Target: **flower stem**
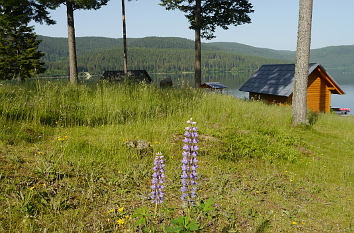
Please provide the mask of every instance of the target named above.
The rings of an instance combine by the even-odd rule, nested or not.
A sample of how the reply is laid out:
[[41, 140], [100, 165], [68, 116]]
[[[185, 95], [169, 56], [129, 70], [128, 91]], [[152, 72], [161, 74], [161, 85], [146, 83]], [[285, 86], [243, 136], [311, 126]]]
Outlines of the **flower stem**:
[[157, 212], [158, 202], [156, 200], [155, 205], [155, 213], [154, 214], [156, 220]]

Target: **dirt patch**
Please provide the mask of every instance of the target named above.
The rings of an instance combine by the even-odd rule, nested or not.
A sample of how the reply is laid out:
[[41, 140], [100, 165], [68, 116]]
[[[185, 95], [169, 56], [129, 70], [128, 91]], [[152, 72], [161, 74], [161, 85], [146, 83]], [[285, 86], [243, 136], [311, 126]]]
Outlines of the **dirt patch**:
[[313, 157], [311, 156], [314, 156], [314, 153], [306, 148], [300, 145], [299, 144], [297, 148], [299, 152], [305, 155]]

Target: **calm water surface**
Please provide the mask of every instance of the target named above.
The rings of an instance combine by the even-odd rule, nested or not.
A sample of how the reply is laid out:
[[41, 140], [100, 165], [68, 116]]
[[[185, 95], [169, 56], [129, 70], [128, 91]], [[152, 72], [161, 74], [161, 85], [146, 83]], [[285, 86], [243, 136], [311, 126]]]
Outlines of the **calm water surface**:
[[[224, 84], [228, 87], [225, 92], [226, 94], [230, 94], [236, 97], [243, 98], [248, 98], [248, 92], [242, 92], [238, 90], [248, 79], [248, 78], [252, 76], [252, 73], [240, 73], [222, 72], [217, 73], [206, 73], [202, 75], [202, 83], [207, 82], [220, 82]], [[345, 107], [351, 109], [351, 114], [354, 114], [354, 73], [352, 83], [346, 81], [345, 84], [341, 84], [340, 77], [336, 77], [337, 82], [346, 94], [344, 95], [336, 95], [332, 94], [331, 99], [331, 107]], [[174, 85], [179, 86], [194, 86], [194, 73], [189, 73], [187, 74], [155, 74], [151, 75], [155, 83], [158, 84], [161, 79], [169, 77], [173, 80]]]

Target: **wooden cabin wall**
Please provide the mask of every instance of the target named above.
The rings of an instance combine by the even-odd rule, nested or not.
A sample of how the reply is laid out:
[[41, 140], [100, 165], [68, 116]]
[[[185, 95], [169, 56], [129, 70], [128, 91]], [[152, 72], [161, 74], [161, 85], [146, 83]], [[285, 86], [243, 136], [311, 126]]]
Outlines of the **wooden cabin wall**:
[[291, 102], [289, 102], [289, 98], [284, 96], [280, 96], [265, 94], [254, 93], [250, 92], [249, 95], [249, 99], [252, 100], [263, 100], [269, 103], [284, 104], [291, 104]]
[[330, 101], [331, 93], [326, 82], [323, 78], [320, 77], [320, 73], [318, 71], [314, 71], [309, 78], [307, 93], [307, 101], [308, 109], [312, 110], [316, 112], [329, 112], [330, 110]]

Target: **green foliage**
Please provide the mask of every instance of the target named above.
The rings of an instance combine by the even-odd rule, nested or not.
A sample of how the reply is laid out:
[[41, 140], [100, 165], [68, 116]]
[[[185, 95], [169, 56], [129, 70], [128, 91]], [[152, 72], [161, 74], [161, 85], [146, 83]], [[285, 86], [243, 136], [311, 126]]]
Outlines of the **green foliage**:
[[[80, 9], [85, 10], [92, 10], [90, 9], [96, 10], [100, 8], [104, 5], [106, 5], [109, 0], [68, 0], [72, 3], [74, 10]], [[61, 5], [62, 4], [66, 4], [67, 0], [42, 0], [45, 1], [49, 4], [51, 4], [52, 9], [54, 9]]]
[[[170, 72], [193, 71], [194, 57], [194, 42], [183, 38], [175, 38], [148, 37], [144, 38], [128, 38], [127, 43], [130, 48], [128, 59], [131, 69], [145, 69], [151, 72]], [[283, 63], [295, 63], [295, 52], [258, 48], [237, 43], [219, 42], [213, 42], [211, 43], [203, 43], [202, 66], [203, 71], [216, 71], [214, 70], [227, 71], [234, 70], [238, 72], [242, 72], [250, 66], [253, 73], [260, 65], [266, 64]], [[80, 37], [76, 39], [77, 45], [78, 63], [80, 71], [87, 71], [94, 74], [102, 74], [104, 70], [113, 69], [118, 70], [123, 68], [122, 48], [122, 39], [117, 39], [97, 37]], [[326, 69], [335, 79], [341, 83], [350, 83], [353, 76], [354, 70], [353, 62], [354, 46], [335, 46], [311, 50], [311, 62], [316, 62], [322, 64]], [[69, 70], [67, 57], [68, 55], [68, 47], [66, 38], [58, 38], [39, 36], [41, 43], [38, 48], [46, 54], [41, 61], [45, 62], [48, 68], [47, 75], [67, 75]]]
[[51, 3], [46, 0], [0, 0], [0, 8], [1, 16], [19, 16], [18, 21], [19, 24], [23, 24], [27, 25], [31, 19], [35, 21], [39, 23], [54, 24], [56, 22], [50, 19], [48, 9], [51, 9]]
[[137, 218], [136, 225], [136, 226], [141, 228], [146, 227], [149, 223], [149, 219], [152, 215], [150, 213], [150, 209], [146, 208], [148, 207], [143, 206], [143, 207], [138, 208], [132, 216], [133, 218]]
[[[329, 73], [338, 81], [345, 83], [349, 83], [353, 76], [354, 70], [354, 45], [344, 45], [342, 46], [333, 46], [316, 49], [312, 49], [311, 52], [310, 62], [318, 63], [322, 64]], [[207, 44], [210, 46], [238, 54], [275, 59], [284, 60], [288, 60], [288, 63], [295, 63], [296, 53], [295, 51], [281, 50], [277, 50], [261, 48], [245, 45], [237, 43], [227, 42], [213, 42]]]
[[246, 0], [201, 0], [200, 19], [197, 23], [196, 19], [197, 5], [195, 0], [161, 0], [161, 6], [165, 6], [167, 10], [171, 10], [178, 9], [185, 13], [186, 18], [187, 18], [190, 24], [190, 29], [196, 30], [200, 30], [203, 38], [210, 39], [215, 38], [214, 34], [216, 27], [220, 27], [224, 29], [228, 29], [228, 26], [231, 25], [235, 26], [251, 22], [251, 20], [248, 15], [248, 14], [253, 12], [252, 5]]
[[[351, 206], [352, 198], [354, 117], [342, 117], [332, 114], [320, 114], [312, 128], [292, 128], [291, 123], [291, 108], [269, 105], [258, 102], [247, 102], [225, 95], [209, 94], [194, 89], [163, 89], [147, 86], [81, 84], [74, 88], [63, 82], [40, 81], [36, 82], [31, 80], [22, 85], [18, 82], [0, 81], [0, 204], [0, 232], [166, 232], [168, 227], [177, 228], [169, 221], [187, 215], [181, 210], [180, 189], [180, 171], [181, 151], [185, 122], [191, 116], [197, 121], [200, 131], [199, 184], [198, 195], [201, 201], [191, 210], [189, 223], [194, 221], [201, 232], [349, 232], [352, 225]], [[166, 187], [163, 207], [157, 216], [149, 217], [147, 225], [135, 226], [139, 217], [131, 217], [139, 207], [147, 210], [142, 215], [150, 214], [154, 206], [149, 201], [153, 156], [135, 157], [135, 150], [127, 148], [124, 142], [137, 139], [147, 141], [155, 152], [162, 151], [166, 157]], [[249, 156], [233, 159], [230, 152], [228, 158], [219, 158], [229, 148], [234, 147], [241, 138], [248, 138], [252, 149], [251, 139], [260, 137], [260, 147], [266, 156], [262, 157]], [[40, 120], [43, 115], [55, 116], [54, 111], [62, 117], [52, 124]], [[291, 162], [276, 155], [281, 153], [286, 158], [296, 151], [296, 158]], [[118, 112], [127, 113], [124, 121], [118, 121], [115, 116]], [[101, 123], [87, 124], [88, 119], [101, 118]], [[328, 203], [332, 208], [325, 208], [323, 203]], [[212, 195], [215, 205], [208, 199]], [[125, 206], [123, 212], [116, 208]], [[237, 157], [237, 149], [232, 152]], [[247, 149], [244, 144], [241, 151]], [[266, 157], [275, 155], [273, 159]]]
[[[29, 78], [37, 74], [44, 72], [44, 64], [40, 60], [44, 54], [38, 51], [39, 42], [36, 37], [35, 33], [33, 31], [33, 27], [29, 27], [28, 24], [33, 18], [39, 18], [38, 20], [46, 16], [33, 15], [32, 2], [24, 1], [19, 2], [17, 1], [10, 1], [5, 4], [1, 2], [0, 9], [0, 79], [10, 79], [19, 78], [22, 80]], [[20, 5], [10, 5], [17, 3]]]
[[[150, 72], [161, 72], [165, 73], [174, 72], [186, 72], [194, 70], [194, 45], [192, 41], [179, 38], [157, 38], [128, 39], [129, 53], [128, 59], [129, 69], [144, 69]], [[78, 70], [100, 75], [107, 70], [120, 70], [123, 65], [122, 41], [120, 39], [94, 38], [77, 38]], [[281, 63], [285, 61], [253, 57], [249, 57], [230, 53], [213, 47], [204, 46], [202, 57], [203, 62], [202, 67], [202, 71], [228, 71], [236, 67], [241, 74], [246, 73], [251, 73], [258, 69], [262, 64]], [[42, 41], [40, 48], [46, 54], [43, 60], [46, 63], [47, 69], [46, 75], [67, 75], [69, 70], [67, 55], [67, 41], [63, 38], [58, 38], [40, 37]]]
[[172, 227], [168, 227], [167, 231], [170, 232], [180, 233], [182, 232], [187, 233], [194, 232], [199, 230], [199, 223], [195, 220], [191, 220], [190, 217], [186, 216], [187, 217], [181, 216], [178, 217], [178, 218], [170, 220], [173, 226]]
[[213, 198], [208, 198], [210, 199], [206, 200], [207, 201], [201, 200], [199, 205], [196, 206], [196, 209], [210, 220], [212, 219], [213, 215], [212, 211], [216, 209], [213, 207], [214, 201], [214, 199]]

